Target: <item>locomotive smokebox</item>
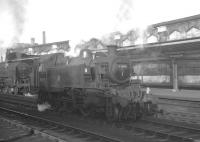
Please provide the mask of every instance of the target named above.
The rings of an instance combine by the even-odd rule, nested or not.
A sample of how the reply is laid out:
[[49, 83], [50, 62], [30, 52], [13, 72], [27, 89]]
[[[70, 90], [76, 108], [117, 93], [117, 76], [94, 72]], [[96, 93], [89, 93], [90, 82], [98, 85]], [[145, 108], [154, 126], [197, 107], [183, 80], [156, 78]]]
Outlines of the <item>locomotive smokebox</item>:
[[109, 55], [116, 55], [117, 53], [117, 48], [119, 48], [115, 45], [109, 45], [107, 46]]

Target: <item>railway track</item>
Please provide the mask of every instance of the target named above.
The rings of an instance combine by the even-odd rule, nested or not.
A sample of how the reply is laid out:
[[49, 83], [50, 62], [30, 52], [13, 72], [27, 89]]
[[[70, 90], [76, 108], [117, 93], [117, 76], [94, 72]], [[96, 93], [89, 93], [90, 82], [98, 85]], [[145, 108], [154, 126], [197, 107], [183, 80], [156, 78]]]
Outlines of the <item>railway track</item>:
[[168, 121], [161, 119], [149, 118], [145, 118], [140, 121], [136, 123], [133, 126], [132, 124], [126, 125], [126, 129], [133, 130], [135, 133], [135, 135], [144, 135], [146, 138], [153, 139], [156, 141], [161, 142], [200, 142], [200, 127], [197, 127], [185, 124], [186, 123], [178, 123], [174, 121]]
[[31, 128], [27, 127], [23, 125], [10, 120], [6, 119], [5, 118], [0, 116], [0, 142], [28, 142], [26, 141], [33, 142], [54, 142], [58, 141], [58, 139], [52, 136], [45, 135], [41, 135], [41, 133], [34, 133]]
[[186, 113], [182, 112], [170, 112], [168, 111], [164, 113], [165, 114], [159, 117], [162, 119], [171, 120], [173, 121], [182, 122], [190, 124], [200, 125], [200, 114], [195, 114], [189, 113], [189, 114], [185, 112]]
[[[127, 123], [129, 124], [122, 123], [120, 127], [124, 129], [129, 131], [128, 133], [138, 138], [138, 137], [143, 139], [143, 141], [162, 142], [182, 142], [199, 142], [200, 140], [200, 126], [198, 127], [183, 123], [178, 123], [179, 120], [174, 121], [166, 120], [167, 119], [144, 118], [143, 120], [139, 121], [136, 123]], [[25, 113], [19, 112], [16, 110], [0, 107], [0, 111], [3, 111], [6, 116], [10, 118], [13, 118], [13, 114], [18, 121], [23, 122], [23, 124], [30, 127], [33, 132], [33, 134], [38, 134], [49, 137], [54, 139], [58, 139], [57, 141], [92, 141], [96, 141], [100, 142], [105, 141], [113, 141], [117, 142], [121, 140], [97, 134], [64, 124], [43, 118], [34, 115], [34, 116]]]
[[[0, 94], [0, 103], [3, 104], [9, 105], [12, 106], [21, 107], [29, 109], [35, 109], [36, 111], [37, 107], [37, 100], [36, 102], [37, 98], [35, 97], [28, 97], [17, 95], [8, 95], [8, 94], [6, 95]], [[22, 102], [24, 103], [21, 103]]]
[[82, 142], [80, 141], [89, 142], [120, 142], [120, 140], [113, 138], [105, 136], [91, 132], [78, 128], [68, 125], [53, 121], [35, 116], [33, 116], [29, 114], [23, 113], [9, 109], [1, 107], [0, 108], [1, 114], [3, 114], [4, 118], [6, 115], [6, 119], [3, 119], [9, 121], [27, 128], [28, 129], [35, 135], [39, 135], [52, 139], [56, 141], [60, 141], [65, 142], [63, 141], [72, 142]]

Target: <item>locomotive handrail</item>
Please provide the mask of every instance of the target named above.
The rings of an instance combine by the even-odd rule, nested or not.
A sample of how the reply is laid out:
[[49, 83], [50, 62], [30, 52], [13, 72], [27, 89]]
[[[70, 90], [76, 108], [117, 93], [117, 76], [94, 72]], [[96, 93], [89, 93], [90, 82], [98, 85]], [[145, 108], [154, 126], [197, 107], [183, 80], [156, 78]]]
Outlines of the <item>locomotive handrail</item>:
[[41, 58], [39, 57], [33, 57], [31, 58], [27, 58], [17, 59], [11, 60], [7, 60], [7, 62], [14, 62], [27, 60], [31, 60], [32, 58], [32, 60]]

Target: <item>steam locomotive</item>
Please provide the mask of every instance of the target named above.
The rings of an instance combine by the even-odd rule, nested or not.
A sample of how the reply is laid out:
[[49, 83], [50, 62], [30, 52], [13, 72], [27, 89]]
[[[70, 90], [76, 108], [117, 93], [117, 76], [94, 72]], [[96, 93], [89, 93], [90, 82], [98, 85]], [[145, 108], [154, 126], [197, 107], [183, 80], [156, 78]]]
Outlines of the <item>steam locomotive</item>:
[[2, 94], [6, 94], [23, 95], [27, 94], [34, 91], [36, 86], [35, 80], [37, 67], [36, 68], [37, 61], [38, 63], [39, 56], [35, 56], [18, 53], [14, 52], [11, 52], [6, 55], [7, 61], [5, 62], [1, 62], [0, 70], [1, 90], [0, 90]]
[[5, 70], [4, 74], [0, 75], [2, 87], [1, 88], [1, 92], [6, 93], [26, 95], [31, 94], [38, 94], [37, 101], [38, 99], [38, 106], [45, 104], [49, 104], [52, 108], [61, 112], [66, 111], [78, 111], [85, 116], [88, 116], [98, 114], [103, 114], [107, 119], [116, 120], [122, 120], [133, 119], [135, 120], [146, 114], [154, 114], [156, 110], [156, 105], [151, 102], [148, 98], [147, 100], [148, 95], [142, 87], [139, 80], [137, 78], [131, 66], [131, 64], [128, 58], [124, 56], [119, 56], [116, 49], [116, 46], [108, 46], [108, 53], [99, 52], [93, 53], [89, 50], [85, 49], [81, 51], [80, 56], [72, 58], [65, 57], [64, 54], [60, 53], [36, 56], [20, 54], [20, 58], [18, 54], [16, 54], [14, 59], [8, 57], [8, 62], [1, 67], [1, 70]]
[[101, 113], [105, 115], [107, 119], [119, 120], [136, 119], [140, 117], [144, 114], [152, 114], [155, 110], [156, 107], [149, 101], [144, 99], [148, 96], [140, 84], [140, 80], [136, 79], [132, 79], [135, 75], [128, 58], [124, 56], [119, 56], [117, 53], [116, 46], [108, 46], [108, 53], [93, 53], [89, 50], [82, 50], [79, 57], [72, 58], [68, 60], [65, 65], [54, 67], [45, 68], [44, 70], [40, 72], [40, 88], [38, 100], [40, 104], [48, 102], [55, 108], [61, 111], [66, 110], [72, 111], [77, 110], [81, 112], [84, 116], [93, 115], [97, 113]]

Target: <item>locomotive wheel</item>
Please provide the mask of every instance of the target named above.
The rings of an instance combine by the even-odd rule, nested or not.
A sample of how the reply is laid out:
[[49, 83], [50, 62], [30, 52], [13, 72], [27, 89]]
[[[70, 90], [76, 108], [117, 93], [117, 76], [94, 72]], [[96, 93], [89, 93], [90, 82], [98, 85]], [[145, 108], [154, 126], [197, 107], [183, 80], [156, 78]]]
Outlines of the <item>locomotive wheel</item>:
[[120, 121], [121, 119], [121, 110], [122, 112], [121, 107], [118, 103], [117, 105], [114, 105], [113, 108], [113, 120], [116, 121]]
[[[75, 104], [76, 106], [73, 94], [73, 89], [69, 88], [66, 88], [65, 92], [64, 90], [65, 97], [63, 97], [64, 102], [63, 100], [63, 102], [64, 108], [67, 113], [71, 113], [75, 111]], [[69, 100], [71, 101], [68, 101]]]
[[70, 102], [64, 101], [62, 102], [62, 106], [59, 110], [60, 113], [72, 113], [74, 109], [71, 104], [68, 103]]
[[66, 112], [69, 113], [75, 112], [73, 111], [75, 110], [72, 104], [70, 104], [66, 105], [65, 109], [66, 107]]
[[106, 116], [107, 120], [112, 121], [117, 121], [121, 120], [121, 111], [119, 106], [117, 105], [112, 105], [111, 108], [110, 106], [108, 111], [107, 109]]
[[112, 98], [107, 98], [106, 101], [106, 108], [105, 113], [107, 120], [112, 121], [117, 121], [121, 120], [122, 109], [120, 105], [121, 104], [113, 104], [112, 102]]
[[106, 102], [105, 113], [106, 119], [109, 121], [113, 121], [113, 108], [112, 99], [110, 98], [106, 98]]
[[87, 116], [93, 115], [92, 114], [93, 112], [92, 107], [80, 107], [79, 109], [82, 115], [86, 117]]
[[130, 104], [129, 109], [129, 114], [128, 114], [131, 119], [131, 120], [136, 121], [137, 120], [138, 108], [138, 104], [136, 103], [132, 103], [134, 104]]
[[130, 117], [134, 122], [136, 119], [136, 117], [134, 108], [132, 104], [128, 104], [124, 109], [123, 107], [123, 118], [124, 120], [128, 120]]

